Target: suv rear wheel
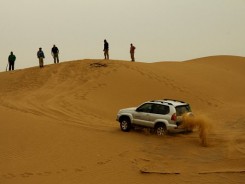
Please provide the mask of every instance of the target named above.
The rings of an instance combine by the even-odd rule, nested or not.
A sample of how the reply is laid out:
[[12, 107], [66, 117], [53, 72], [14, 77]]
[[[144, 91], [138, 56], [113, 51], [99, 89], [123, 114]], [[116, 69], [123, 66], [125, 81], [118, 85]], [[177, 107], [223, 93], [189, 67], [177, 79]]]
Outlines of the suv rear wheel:
[[167, 134], [167, 129], [165, 125], [161, 123], [159, 124], [157, 124], [155, 128], [155, 131], [158, 136], [162, 136]]
[[126, 132], [130, 131], [131, 127], [131, 123], [129, 119], [130, 118], [123, 118], [120, 122], [120, 126], [122, 131]]

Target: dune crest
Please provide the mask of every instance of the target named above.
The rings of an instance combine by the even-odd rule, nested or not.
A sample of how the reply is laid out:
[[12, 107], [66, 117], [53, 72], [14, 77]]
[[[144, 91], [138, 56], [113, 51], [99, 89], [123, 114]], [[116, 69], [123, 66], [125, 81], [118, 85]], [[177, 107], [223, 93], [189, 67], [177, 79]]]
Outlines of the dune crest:
[[[130, 183], [157, 183], [162, 180], [168, 183], [205, 183], [209, 182], [218, 183], [242, 183], [244, 178], [245, 152], [245, 137], [244, 133], [245, 111], [245, 87], [244, 83], [245, 75], [245, 57], [217, 56], [182, 62], [169, 62], [147, 63], [111, 60], [107, 61], [94, 59], [65, 62], [54, 65], [48, 65], [41, 69], [36, 67], [13, 71], [0, 73], [0, 112], [1, 116], [0, 143], [0, 183], [81, 183]], [[166, 98], [175, 99], [188, 102], [192, 108], [195, 119], [185, 118], [187, 128], [195, 128], [191, 134], [177, 134], [160, 137], [136, 131], [126, 133], [121, 131], [116, 120], [116, 113], [122, 108], [137, 106], [145, 101]], [[212, 127], [214, 131], [210, 132], [208, 127]], [[200, 138], [202, 144], [207, 146], [200, 146]]]

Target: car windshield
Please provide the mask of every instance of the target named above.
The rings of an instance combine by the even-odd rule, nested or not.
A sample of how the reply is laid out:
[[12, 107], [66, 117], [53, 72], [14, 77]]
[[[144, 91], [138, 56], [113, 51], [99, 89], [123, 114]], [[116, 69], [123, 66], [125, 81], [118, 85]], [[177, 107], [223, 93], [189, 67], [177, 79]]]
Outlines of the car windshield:
[[191, 112], [191, 109], [189, 105], [182, 105], [180, 106], [176, 106], [176, 115], [179, 116], [183, 115], [185, 113]]

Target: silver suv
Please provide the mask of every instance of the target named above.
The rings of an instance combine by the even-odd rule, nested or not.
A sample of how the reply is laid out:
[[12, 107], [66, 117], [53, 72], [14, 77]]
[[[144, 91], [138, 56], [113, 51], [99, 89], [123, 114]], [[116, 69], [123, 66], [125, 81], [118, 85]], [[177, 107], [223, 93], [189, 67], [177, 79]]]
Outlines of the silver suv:
[[154, 129], [157, 135], [163, 135], [167, 133], [170, 129], [176, 129], [180, 128], [181, 122], [181, 116], [186, 113], [191, 114], [191, 109], [189, 104], [185, 102], [176, 100], [168, 99], [160, 100], [149, 101], [142, 104], [138, 107], [127, 108], [119, 110], [116, 120], [120, 123], [121, 130], [127, 132], [133, 127], [138, 126], [150, 128]]

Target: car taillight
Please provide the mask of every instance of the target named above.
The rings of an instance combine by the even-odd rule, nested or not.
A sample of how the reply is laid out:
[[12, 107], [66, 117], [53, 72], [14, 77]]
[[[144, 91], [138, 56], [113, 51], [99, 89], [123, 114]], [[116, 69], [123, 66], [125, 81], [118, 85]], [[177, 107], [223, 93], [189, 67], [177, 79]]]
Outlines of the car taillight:
[[176, 121], [177, 119], [176, 113], [174, 113], [171, 118], [172, 121]]

